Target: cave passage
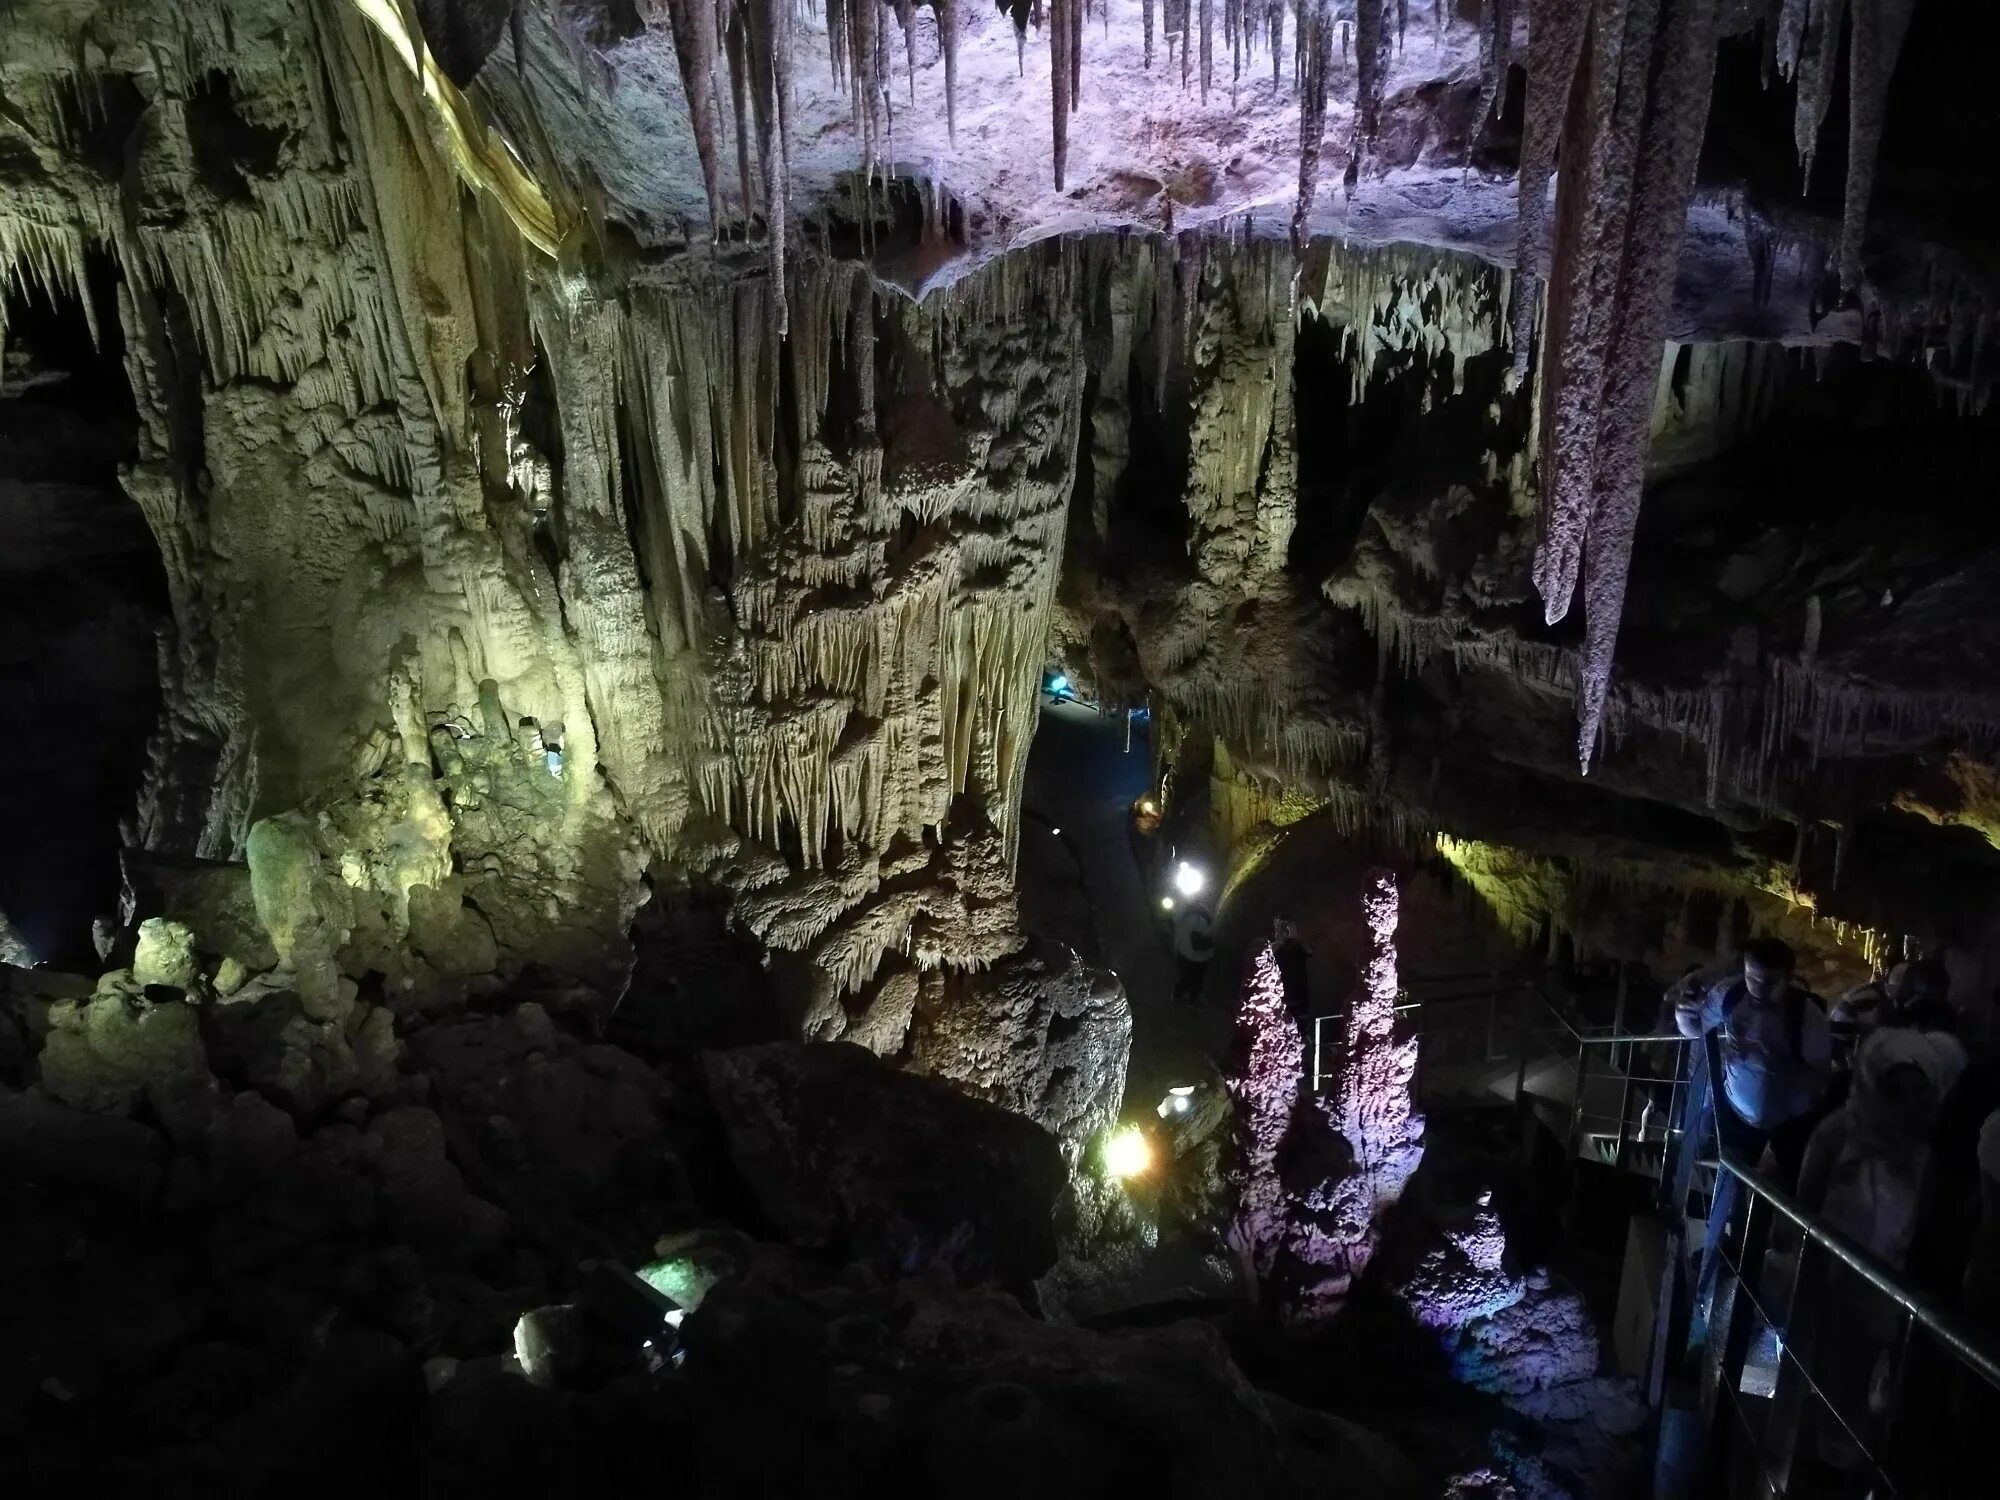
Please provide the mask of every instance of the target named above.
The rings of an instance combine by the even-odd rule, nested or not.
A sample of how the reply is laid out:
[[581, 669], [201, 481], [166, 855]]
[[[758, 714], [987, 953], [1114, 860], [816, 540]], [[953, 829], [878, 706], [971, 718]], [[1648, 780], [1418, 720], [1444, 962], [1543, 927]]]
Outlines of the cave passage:
[[155, 638], [168, 613], [166, 579], [157, 545], [139, 508], [119, 485], [118, 466], [135, 454], [138, 416], [123, 372], [121, 335], [111, 309], [114, 271], [108, 261], [92, 259], [90, 289], [100, 311], [95, 341], [81, 301], [8, 288], [4, 371], [0, 371], [0, 528], [9, 538], [0, 558], [0, 698], [8, 705], [10, 764], [0, 787], [0, 826], [6, 830], [9, 857], [0, 866], [0, 912], [25, 948], [26, 961], [73, 962], [93, 958], [91, 922], [118, 905], [120, 824], [132, 818], [148, 743], [161, 703]]

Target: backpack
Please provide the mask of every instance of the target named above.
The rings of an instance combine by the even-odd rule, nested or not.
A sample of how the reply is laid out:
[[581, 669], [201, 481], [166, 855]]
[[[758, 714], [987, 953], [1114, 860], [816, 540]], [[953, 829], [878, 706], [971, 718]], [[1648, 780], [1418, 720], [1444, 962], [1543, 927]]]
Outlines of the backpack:
[[[1795, 984], [1787, 987], [1785, 998], [1784, 1026], [1788, 1049], [1794, 1062], [1803, 1062], [1803, 1036], [1805, 1009], [1808, 1002], [1819, 1007], [1824, 1014], [1827, 1004], [1816, 994]], [[1724, 997], [1722, 1009], [1722, 1023], [1726, 1026], [1731, 1015], [1748, 994], [1741, 978], [1732, 982]]]

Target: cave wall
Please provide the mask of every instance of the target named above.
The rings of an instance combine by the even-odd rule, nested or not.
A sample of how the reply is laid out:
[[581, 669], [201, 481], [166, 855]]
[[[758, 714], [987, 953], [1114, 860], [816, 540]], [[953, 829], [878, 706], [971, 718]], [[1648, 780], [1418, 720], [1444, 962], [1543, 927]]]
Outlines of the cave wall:
[[[738, 920], [779, 955], [800, 1029], [829, 1038], [871, 1013], [889, 954], [898, 973], [989, 964], [1018, 948], [1010, 883], [1015, 817], [1078, 443], [1082, 250], [1057, 242], [993, 266], [919, 307], [854, 266], [814, 258], [793, 267], [784, 340], [760, 258], [615, 257], [586, 234], [545, 255], [377, 29], [351, 6], [232, 3], [156, 18], [36, 12], [7, 23], [8, 191], [0, 217], [0, 264], [54, 297], [80, 297], [85, 255], [106, 250], [119, 268], [117, 314], [141, 419], [137, 455], [120, 470], [165, 558], [174, 625], [137, 838], [152, 855], [232, 860], [283, 846], [353, 977], [417, 1006], [522, 977], [559, 998], [615, 999], [630, 961], [626, 930], [647, 881], [713, 880], [736, 895]], [[912, 1010], [900, 979], [865, 1030], [879, 1051], [903, 1048]], [[260, 845], [251, 832], [275, 818], [293, 832]]]
[[[616, 174], [636, 144], [613, 130], [600, 163], [559, 162], [542, 127], [572, 133], [594, 86], [550, 77], [539, 20], [524, 56], [462, 93], [378, 16], [349, 4], [209, 0], [160, 16], [32, 9], [8, 18], [0, 262], [47, 294], [84, 304], [87, 257], [108, 255], [139, 441], [119, 475], [160, 545], [174, 621], [137, 840], [155, 854], [238, 859], [259, 820], [281, 815], [350, 975], [419, 1005], [526, 974], [560, 997], [616, 996], [646, 884], [718, 883], [767, 949], [801, 1031], [909, 1045], [913, 974], [985, 966], [1017, 950], [1012, 848], [1037, 675], [1050, 650], [1104, 702], [1154, 705], [1163, 745], [1202, 741], [1224, 844], [1271, 823], [1265, 806], [1309, 804], [1410, 847], [1446, 831], [1568, 859], [1621, 859], [1803, 900], [1838, 887], [1856, 830], [1888, 809], [1914, 824], [1967, 822], [1941, 757], [1987, 754], [1995, 714], [1970, 654], [1940, 649], [1977, 575], [1938, 578], [1886, 658], [1858, 582], [1873, 567], [1852, 506], [1775, 557], [1669, 510], [1683, 556], [1642, 534], [1621, 668], [1608, 689], [1603, 750], [1586, 777], [1565, 748], [1583, 675], [1576, 631], [1538, 620], [1532, 580], [1543, 393], [1522, 383], [1511, 273], [1459, 252], [1208, 232], [1049, 239], [977, 265], [919, 302], [870, 272], [904, 252], [950, 259], [966, 222], [927, 188], [916, 243], [883, 248], [876, 189], [849, 198], [856, 257], [832, 259], [807, 230], [774, 281], [772, 245], [729, 235], [699, 252], [661, 227], [590, 211], [593, 170]], [[1798, 352], [1742, 339], [1665, 346], [1649, 403], [1653, 480], [1721, 494], [1711, 466], [1775, 429], [1845, 362], [1825, 348], [1841, 323]], [[1747, 594], [1688, 623], [1671, 601], [1706, 569], [1749, 578]], [[1950, 284], [1876, 341], [1954, 339]], [[1908, 928], [1910, 915], [1860, 900], [1854, 922]]]

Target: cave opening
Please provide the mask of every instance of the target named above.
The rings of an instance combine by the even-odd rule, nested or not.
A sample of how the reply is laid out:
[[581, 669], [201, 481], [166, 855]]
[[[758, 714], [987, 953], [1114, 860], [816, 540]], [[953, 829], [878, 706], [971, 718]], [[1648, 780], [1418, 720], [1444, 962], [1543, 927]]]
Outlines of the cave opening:
[[[0, 372], [0, 524], [10, 540], [0, 556], [0, 672], [16, 731], [9, 775], [0, 782], [0, 822], [10, 832], [9, 858], [0, 864], [0, 910], [34, 960], [62, 963], [93, 960], [92, 922], [117, 907], [121, 826], [132, 820], [162, 695], [156, 637], [169, 623], [169, 597], [162, 557], [145, 517], [120, 484], [119, 467], [137, 458], [138, 414], [123, 368], [123, 342], [116, 315], [116, 268], [107, 256], [91, 255], [82, 296], [8, 283], [4, 367]], [[94, 338], [81, 296], [91, 297], [98, 332]]]

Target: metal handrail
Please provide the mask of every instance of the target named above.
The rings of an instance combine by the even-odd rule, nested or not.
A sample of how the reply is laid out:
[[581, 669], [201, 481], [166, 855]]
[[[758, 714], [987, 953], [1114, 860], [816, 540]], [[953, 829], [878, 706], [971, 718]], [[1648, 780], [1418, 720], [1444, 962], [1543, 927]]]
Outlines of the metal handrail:
[[1986, 1349], [1955, 1316], [1925, 1295], [1901, 1284], [1890, 1269], [1851, 1241], [1825, 1225], [1784, 1192], [1768, 1183], [1753, 1167], [1725, 1154], [1703, 1159], [1702, 1166], [1725, 1169], [1753, 1193], [1793, 1223], [1806, 1236], [1904, 1309], [1914, 1321], [1947, 1347], [1994, 1388], [2000, 1391], [2000, 1358]]

